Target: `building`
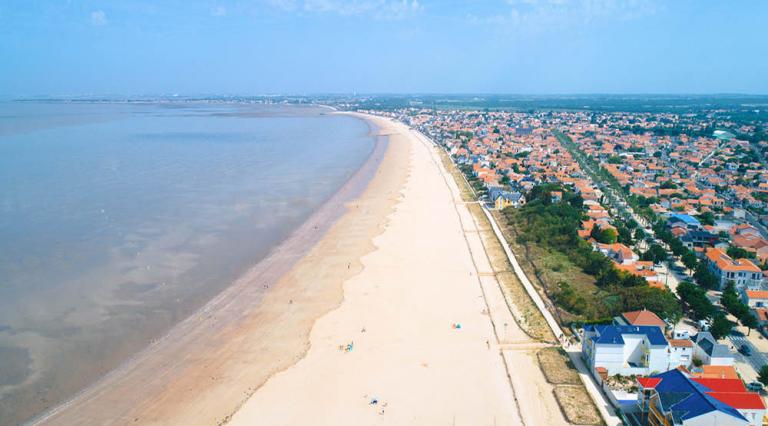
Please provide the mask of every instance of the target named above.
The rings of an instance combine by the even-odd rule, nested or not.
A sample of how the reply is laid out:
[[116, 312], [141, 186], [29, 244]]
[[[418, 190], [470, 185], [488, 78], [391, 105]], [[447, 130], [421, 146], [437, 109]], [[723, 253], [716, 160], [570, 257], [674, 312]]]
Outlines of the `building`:
[[523, 194], [516, 192], [512, 192], [506, 191], [498, 187], [490, 187], [488, 194], [489, 198], [493, 201], [495, 208], [500, 210], [509, 207], [517, 208], [525, 204], [526, 200]]
[[719, 241], [719, 237], [705, 230], [694, 230], [686, 233], [679, 238], [683, 245], [690, 249], [706, 247], [715, 247]]
[[676, 214], [671, 214], [667, 220], [667, 226], [670, 228], [682, 227], [689, 231], [701, 230], [701, 223], [695, 218], [687, 214], [682, 214], [674, 213]]
[[693, 351], [694, 343], [689, 339], [669, 339], [669, 364], [672, 366], [690, 366], [693, 359]]
[[648, 326], [656, 326], [663, 330], [666, 326], [666, 323], [653, 312], [644, 309], [638, 311], [624, 312], [621, 316], [614, 318], [614, 324], [619, 325]]
[[744, 303], [748, 305], [749, 308], [755, 308], [768, 307], [768, 291], [762, 290], [756, 290], [742, 289], [742, 299]]
[[734, 356], [727, 346], [717, 343], [717, 340], [708, 332], [700, 332], [691, 338], [694, 344], [693, 351], [693, 356], [708, 365], [725, 366], [732, 366], [734, 361]]
[[584, 329], [584, 338], [582, 342], [582, 356], [593, 371], [599, 368], [604, 368], [608, 376], [619, 375], [645, 375], [655, 372], [665, 371], [676, 366], [670, 367], [669, 345], [659, 326], [596, 325], [587, 325]]
[[740, 379], [700, 378], [691, 377], [689, 373], [680, 369], [675, 369], [648, 377], [638, 378], [639, 392], [638, 404], [640, 408], [642, 424], [648, 425], [719, 426], [741, 425], [761, 426], [765, 410], [765, 406], [759, 394], [747, 391]]
[[639, 260], [639, 256], [628, 247], [626, 245], [619, 243], [608, 244], [596, 243], [597, 250], [615, 262], [620, 265], [629, 265], [634, 263]]
[[733, 259], [720, 249], [716, 248], [708, 248], [706, 251], [706, 257], [709, 270], [720, 280], [720, 288], [724, 287], [728, 281], [733, 281], [737, 288], [759, 289], [763, 282], [762, 270], [748, 259]]

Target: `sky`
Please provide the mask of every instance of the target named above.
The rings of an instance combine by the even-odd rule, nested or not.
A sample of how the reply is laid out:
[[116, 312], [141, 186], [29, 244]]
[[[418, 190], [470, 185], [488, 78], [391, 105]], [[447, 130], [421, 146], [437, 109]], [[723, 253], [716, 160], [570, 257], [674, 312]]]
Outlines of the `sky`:
[[1, 0], [0, 5], [0, 96], [181, 95], [223, 94], [240, 95], [343, 93], [497, 93], [520, 94], [656, 93], [733, 93], [768, 94], [768, 1], [676, 0], [413, 0], [81, 0]]

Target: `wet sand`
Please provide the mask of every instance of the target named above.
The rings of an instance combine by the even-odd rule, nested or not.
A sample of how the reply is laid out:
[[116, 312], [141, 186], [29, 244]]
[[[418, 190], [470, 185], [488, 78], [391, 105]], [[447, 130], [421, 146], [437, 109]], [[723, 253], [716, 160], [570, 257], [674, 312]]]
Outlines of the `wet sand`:
[[35, 419], [35, 424], [184, 424], [219, 424], [228, 420], [244, 401], [271, 376], [295, 364], [309, 349], [309, 332], [316, 319], [339, 305], [342, 298], [341, 283], [361, 271], [360, 257], [373, 249], [371, 237], [380, 232], [386, 217], [396, 202], [399, 190], [406, 177], [409, 147], [401, 144], [394, 146], [381, 137], [369, 159], [340, 191], [272, 253], [194, 315], [176, 326], [165, 336], [68, 402]]

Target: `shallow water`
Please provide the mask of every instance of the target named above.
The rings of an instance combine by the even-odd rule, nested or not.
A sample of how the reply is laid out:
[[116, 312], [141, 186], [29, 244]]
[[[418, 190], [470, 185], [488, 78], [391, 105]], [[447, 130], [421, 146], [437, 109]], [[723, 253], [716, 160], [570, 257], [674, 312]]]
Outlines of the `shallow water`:
[[328, 114], [317, 108], [228, 104], [0, 103], [0, 424], [17, 423], [65, 399], [143, 347], [220, 291], [295, 229], [359, 168], [375, 145], [366, 123], [353, 117]]

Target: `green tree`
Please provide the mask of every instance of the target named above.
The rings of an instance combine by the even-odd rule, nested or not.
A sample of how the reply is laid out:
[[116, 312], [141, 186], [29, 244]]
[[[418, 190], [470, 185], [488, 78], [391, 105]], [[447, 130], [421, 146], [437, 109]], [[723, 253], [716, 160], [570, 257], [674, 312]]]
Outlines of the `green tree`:
[[710, 329], [711, 334], [717, 339], [721, 339], [729, 335], [734, 325], [733, 322], [729, 321], [723, 314], [719, 314], [715, 316]]
[[748, 328], [748, 335], [750, 334], [752, 329], [756, 329], [759, 325], [757, 319], [751, 312], [752, 311], [747, 311], [747, 314], [739, 318], [740, 321], [743, 326]]
[[651, 261], [655, 263], [659, 263], [663, 261], [667, 258], [667, 252], [660, 244], [652, 243], [648, 249], [648, 250], [641, 255], [642, 260]]
[[705, 291], [689, 281], [684, 281], [677, 286], [677, 293], [683, 302], [687, 305], [691, 312], [691, 316], [697, 320], [701, 320], [708, 319], [714, 316], [716, 309], [709, 299], [707, 297]]
[[666, 180], [668, 181], [664, 181], [660, 186], [661, 189], [677, 189], [677, 185], [672, 181], [670, 180]]
[[768, 365], [763, 365], [760, 370], [759, 373], [758, 380], [765, 385], [768, 386]]
[[688, 251], [684, 252], [681, 258], [682, 263], [690, 270], [694, 269], [697, 265], [698, 264], [698, 260], [694, 252], [690, 250], [686, 250]]
[[653, 312], [661, 318], [666, 320], [673, 324], [677, 323], [682, 317], [682, 311], [679, 302], [673, 293], [667, 289], [661, 289], [644, 285], [639, 285], [618, 289], [617, 292], [621, 298], [623, 312], [645, 309]]
[[706, 225], [713, 226], [715, 222], [715, 218], [713, 213], [711, 212], [705, 212], [697, 216], [699, 220], [702, 225]]
[[715, 275], [709, 270], [704, 262], [699, 262], [695, 269], [694, 274], [694, 278], [698, 284], [702, 287], [706, 289], [714, 289], [719, 287], [719, 281]]
[[736, 259], [746, 258], [751, 259], [755, 258], [755, 253], [746, 250], [742, 248], [733, 246], [728, 246], [727, 253], [731, 258]]
[[592, 230], [590, 236], [594, 238], [597, 241], [604, 244], [612, 244], [617, 242], [618, 237], [618, 233], [614, 229], [606, 228], [605, 229], [595, 226]]

